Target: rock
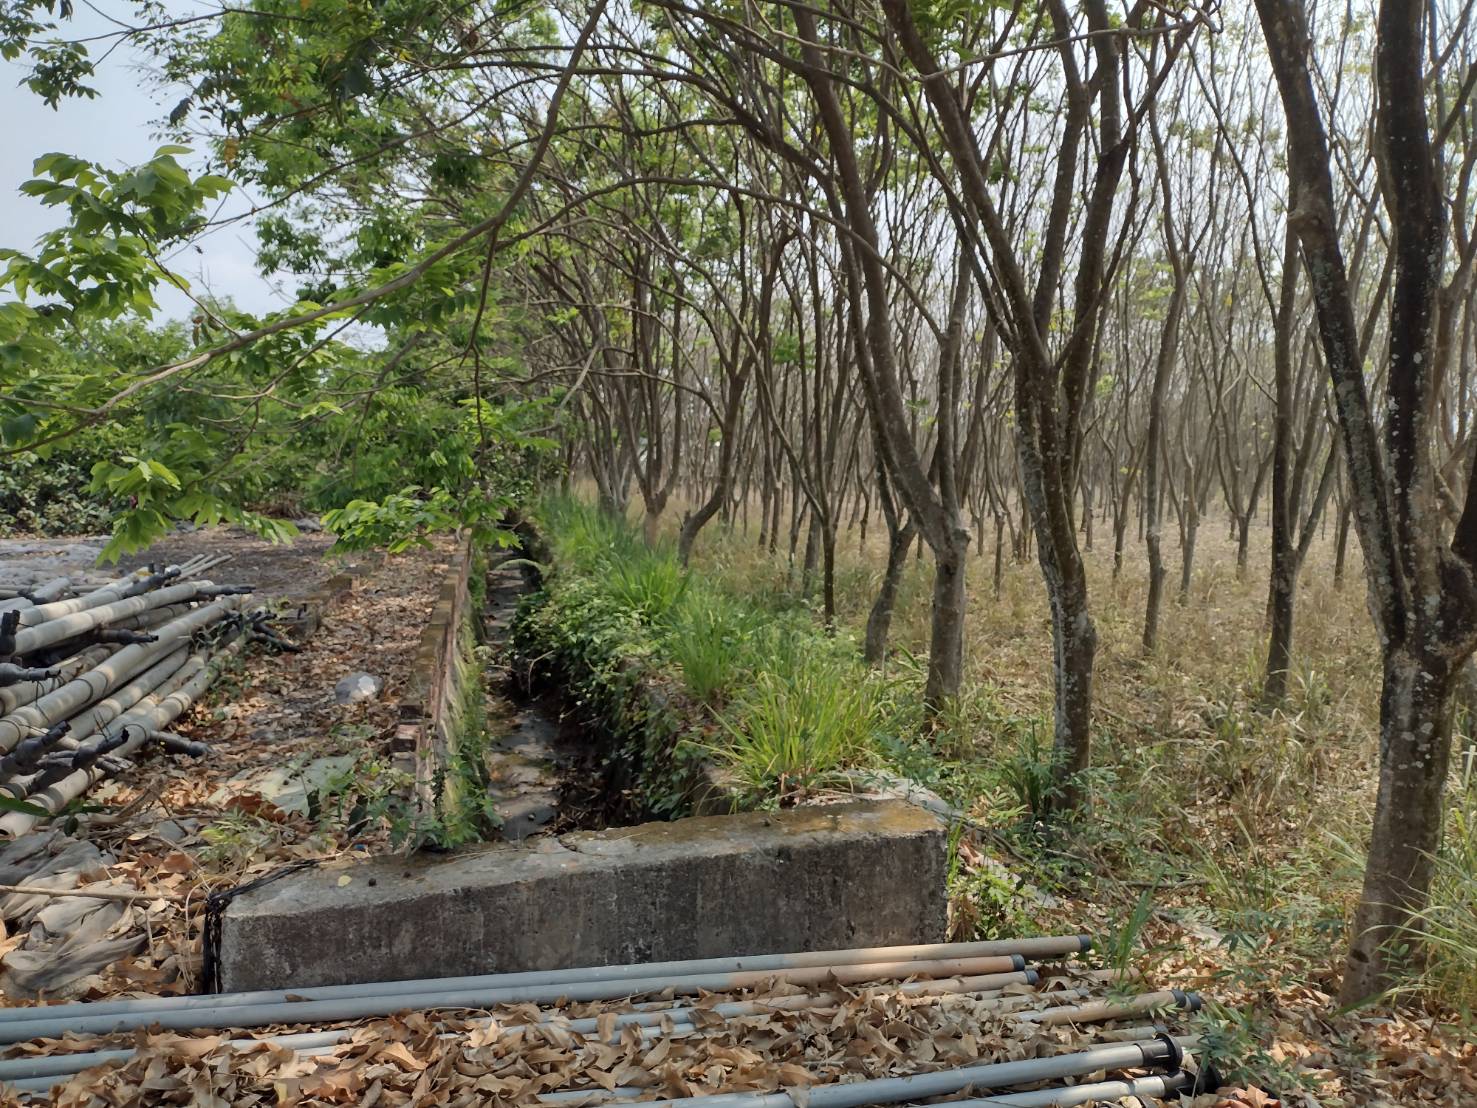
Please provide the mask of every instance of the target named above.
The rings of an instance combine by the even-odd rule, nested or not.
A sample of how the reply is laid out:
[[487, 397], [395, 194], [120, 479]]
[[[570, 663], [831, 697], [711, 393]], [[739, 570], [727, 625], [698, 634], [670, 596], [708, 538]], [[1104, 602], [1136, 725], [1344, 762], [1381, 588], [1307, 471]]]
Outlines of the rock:
[[334, 690], [335, 699], [340, 704], [351, 704], [377, 697], [384, 687], [384, 682], [382, 678], [363, 672], [357, 672], [340, 679]]
[[156, 836], [172, 844], [177, 844], [190, 837], [190, 832], [176, 820], [167, 819], [155, 825], [151, 832]]
[[357, 756], [353, 754], [320, 757], [304, 764], [285, 767], [275, 765], [263, 770], [248, 770], [235, 776], [209, 796], [212, 803], [225, 805], [232, 797], [253, 796], [283, 812], [307, 815], [311, 809], [311, 796], [345, 777], [356, 763]]

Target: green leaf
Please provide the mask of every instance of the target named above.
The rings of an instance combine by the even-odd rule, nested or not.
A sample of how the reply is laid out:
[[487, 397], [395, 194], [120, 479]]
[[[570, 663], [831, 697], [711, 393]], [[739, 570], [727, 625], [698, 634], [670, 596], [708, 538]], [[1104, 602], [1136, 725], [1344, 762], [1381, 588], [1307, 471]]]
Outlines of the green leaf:
[[52, 813], [48, 810], [20, 800], [0, 795], [0, 811], [44, 818], [50, 817]]

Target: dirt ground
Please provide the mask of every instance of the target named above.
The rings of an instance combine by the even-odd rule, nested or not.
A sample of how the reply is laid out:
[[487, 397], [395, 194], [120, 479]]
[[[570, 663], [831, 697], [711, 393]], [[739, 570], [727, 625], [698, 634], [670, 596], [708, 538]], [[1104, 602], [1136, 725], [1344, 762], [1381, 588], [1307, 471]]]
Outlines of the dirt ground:
[[[388, 847], [382, 820], [370, 820], [374, 837], [353, 827], [370, 805], [390, 806], [409, 791], [391, 768], [391, 744], [413, 654], [448, 566], [449, 543], [392, 557], [327, 557], [331, 536], [305, 533], [290, 545], [273, 545], [225, 528], [178, 534], [123, 564], [124, 570], [153, 562], [177, 563], [197, 554], [229, 553], [232, 559], [207, 574], [218, 583], [253, 583], [252, 604], [282, 611], [287, 634], [302, 628], [292, 617], [337, 574], [346, 586], [320, 611], [321, 622], [294, 654], [253, 646], [174, 730], [210, 745], [211, 753], [197, 760], [151, 755], [87, 795], [89, 809], [72, 821], [57, 821], [0, 851], [0, 884], [36, 884], [33, 866], [71, 850], [71, 875], [41, 869], [46, 884], [98, 884], [137, 894], [139, 899], [103, 901], [0, 894], [0, 1004], [9, 1006], [44, 999], [90, 999], [189, 992], [199, 986], [204, 898], [293, 862], [327, 862], [346, 854]], [[380, 695], [356, 703], [338, 704], [334, 685], [357, 671], [383, 680]], [[48, 934], [59, 912], [70, 933], [88, 935], [93, 953]], [[360, 780], [360, 792], [343, 790], [351, 778]]]

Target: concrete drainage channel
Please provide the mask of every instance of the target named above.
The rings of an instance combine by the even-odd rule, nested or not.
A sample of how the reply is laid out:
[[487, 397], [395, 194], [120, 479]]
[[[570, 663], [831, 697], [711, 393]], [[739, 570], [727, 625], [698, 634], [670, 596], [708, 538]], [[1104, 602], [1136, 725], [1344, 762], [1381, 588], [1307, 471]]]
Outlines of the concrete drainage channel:
[[219, 946], [220, 988], [238, 990], [338, 985], [386, 975], [417, 978], [563, 969], [581, 965], [657, 961], [943, 940], [946, 927], [946, 830], [936, 817], [897, 800], [694, 818], [602, 830], [539, 834], [562, 827], [560, 774], [578, 759], [578, 735], [571, 735], [548, 702], [495, 692], [493, 715], [503, 722], [475, 752], [461, 730], [467, 711], [471, 628], [496, 649], [504, 645], [519, 596], [527, 590], [520, 559], [498, 559], [488, 572], [483, 610], [475, 613], [468, 577], [477, 561], [465, 547], [454, 562], [422, 644], [419, 689], [408, 698], [406, 746], [414, 749], [417, 799], [429, 812], [467, 801], [455, 766], [476, 756], [490, 803], [503, 819], [494, 840], [448, 853], [384, 857], [345, 869], [304, 871], [237, 895], [223, 914]]
[[[506, 667], [508, 642], [519, 601], [535, 587], [529, 565], [520, 553], [495, 555], [485, 569], [465, 544], [454, 556], [417, 653], [411, 690], [403, 700], [397, 744], [401, 768], [414, 778], [414, 803], [426, 821], [442, 820], [454, 806], [478, 808], [494, 817], [497, 825], [481, 827], [486, 840], [512, 842], [560, 831], [603, 825], [604, 805], [592, 802], [589, 734], [566, 717], [556, 696], [529, 691]], [[477, 646], [485, 647], [493, 659], [486, 670], [473, 662]], [[481, 573], [484, 584], [479, 607], [469, 577]]]
[[[585, 760], [586, 744], [579, 728], [566, 718], [553, 698], [534, 696], [520, 685], [501, 663], [495, 672], [483, 674], [489, 688], [489, 740], [484, 755], [489, 796], [501, 823], [499, 837], [510, 842], [580, 824], [579, 813], [573, 813], [567, 797], [572, 772]], [[519, 600], [534, 587], [521, 557], [508, 557], [489, 567], [481, 616], [483, 641], [497, 651], [500, 663], [505, 658], [512, 624]]]

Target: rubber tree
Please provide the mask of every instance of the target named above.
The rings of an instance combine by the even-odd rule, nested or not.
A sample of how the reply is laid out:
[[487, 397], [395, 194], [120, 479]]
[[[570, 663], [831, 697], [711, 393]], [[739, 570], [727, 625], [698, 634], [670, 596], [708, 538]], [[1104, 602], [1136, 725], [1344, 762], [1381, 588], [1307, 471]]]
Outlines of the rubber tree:
[[[1089, 0], [1083, 5], [1091, 68], [1084, 72], [1077, 52], [1084, 27], [1074, 22], [1064, 3], [1048, 3], [1041, 47], [1057, 54], [1066, 105], [1057, 134], [1051, 194], [1034, 285], [1029, 282], [1019, 243], [1009, 232], [992, 192], [993, 163], [977, 132], [959, 83], [952, 78], [906, 0], [884, 0], [883, 11], [905, 57], [918, 73], [950, 165], [935, 167], [958, 197], [958, 210], [979, 289], [1010, 349], [1014, 373], [1014, 409], [1022, 483], [1047, 594], [1053, 633], [1055, 806], [1062, 811], [1080, 809], [1087, 799], [1083, 773], [1090, 765], [1092, 685], [1098, 636], [1090, 614], [1086, 571], [1078, 544], [1074, 502], [1084, 441], [1084, 418], [1095, 380], [1099, 323], [1114, 272], [1110, 251], [1124, 169], [1137, 136], [1141, 109], [1153, 98], [1195, 24], [1193, 18], [1173, 33], [1158, 69], [1145, 73], [1129, 127], [1124, 97], [1126, 39], [1156, 29], [1142, 25], [1143, 9], [1136, 10], [1128, 27], [1116, 27], [1101, 0]], [[1053, 351], [1049, 338], [1064, 283], [1073, 289], [1066, 339]], [[1068, 229], [1075, 223], [1077, 241], [1069, 250]]]
[[1327, 132], [1309, 69], [1310, 37], [1306, 12], [1299, 0], [1256, 0], [1286, 119], [1289, 179], [1298, 204], [1289, 217], [1301, 245], [1333, 393], [1382, 661], [1379, 781], [1364, 879], [1340, 993], [1342, 1003], [1360, 1002], [1389, 988], [1399, 971], [1397, 944], [1418, 931], [1440, 839], [1457, 675], [1477, 644], [1477, 482], [1469, 478], [1463, 507], [1448, 536], [1438, 506], [1430, 442], [1434, 407], [1437, 297], [1448, 240], [1438, 154], [1428, 122], [1422, 32], [1426, 6], [1385, 0], [1378, 12], [1375, 55], [1377, 102], [1374, 139], [1394, 261], [1383, 405], [1383, 441], [1365, 379], [1351, 287], [1339, 239]]
[[1171, 286], [1154, 363], [1146, 437], [1144, 471], [1145, 543], [1149, 574], [1142, 639], [1143, 651], [1151, 654], [1156, 648], [1166, 569], [1161, 548], [1162, 524], [1161, 468], [1165, 460], [1164, 442], [1165, 398], [1178, 353], [1179, 332], [1188, 296], [1189, 282], [1181, 246], [1182, 232], [1177, 226], [1170, 167], [1155, 105], [1151, 103], [1148, 114], [1157, 179], [1162, 205], [1161, 218], [1165, 257], [1170, 269]]

